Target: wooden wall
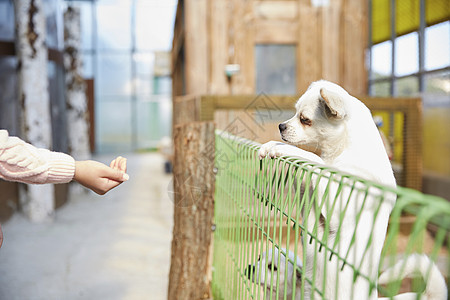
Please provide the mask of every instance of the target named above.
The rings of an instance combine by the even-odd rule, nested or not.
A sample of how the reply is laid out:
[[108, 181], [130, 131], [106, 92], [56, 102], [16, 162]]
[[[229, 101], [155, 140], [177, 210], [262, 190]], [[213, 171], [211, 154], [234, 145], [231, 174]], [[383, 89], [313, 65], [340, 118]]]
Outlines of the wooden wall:
[[[174, 95], [191, 94], [253, 94], [255, 90], [255, 72], [254, 49], [256, 44], [295, 44], [297, 59], [297, 88], [300, 94], [311, 82], [322, 78], [338, 83], [354, 94], [366, 94], [367, 80], [365, 64], [365, 51], [368, 39], [367, 26], [367, 2], [359, 0], [330, 0], [329, 6], [315, 7], [308, 0], [180, 0], [176, 19], [173, 51]], [[227, 80], [224, 70], [226, 64], [240, 64], [241, 72], [234, 76], [231, 81]]]

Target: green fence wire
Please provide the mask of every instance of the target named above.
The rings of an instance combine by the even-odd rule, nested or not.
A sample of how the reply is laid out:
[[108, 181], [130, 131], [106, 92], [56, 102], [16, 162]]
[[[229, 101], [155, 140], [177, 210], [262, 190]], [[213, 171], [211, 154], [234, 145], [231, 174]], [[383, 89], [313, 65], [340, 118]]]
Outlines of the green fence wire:
[[[450, 203], [443, 199], [402, 188], [392, 189], [296, 157], [266, 158], [261, 161], [258, 157], [259, 144], [221, 132], [216, 132], [216, 166], [218, 171], [216, 179], [213, 276], [212, 287], [214, 299], [337, 299], [339, 289], [345, 289], [349, 299], [360, 297], [362, 289], [365, 299], [381, 296], [390, 297], [405, 291], [423, 292], [427, 278], [408, 280], [393, 279], [388, 285], [378, 285], [377, 280], [378, 274], [398, 262], [404, 261], [414, 253], [426, 253], [446, 278], [450, 268], [448, 257], [449, 247]], [[372, 233], [387, 210], [391, 212], [386, 236], [376, 237]], [[366, 226], [372, 229], [366, 236], [357, 231]]]

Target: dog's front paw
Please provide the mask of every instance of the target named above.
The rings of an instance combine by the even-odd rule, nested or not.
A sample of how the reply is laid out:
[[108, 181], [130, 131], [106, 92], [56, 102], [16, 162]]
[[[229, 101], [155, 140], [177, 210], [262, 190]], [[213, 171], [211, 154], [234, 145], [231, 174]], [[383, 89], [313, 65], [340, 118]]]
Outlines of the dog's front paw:
[[274, 141], [270, 141], [262, 145], [259, 150], [259, 159], [262, 159], [266, 157], [274, 158], [280, 156], [281, 154], [278, 147], [285, 144], [278, 142]]

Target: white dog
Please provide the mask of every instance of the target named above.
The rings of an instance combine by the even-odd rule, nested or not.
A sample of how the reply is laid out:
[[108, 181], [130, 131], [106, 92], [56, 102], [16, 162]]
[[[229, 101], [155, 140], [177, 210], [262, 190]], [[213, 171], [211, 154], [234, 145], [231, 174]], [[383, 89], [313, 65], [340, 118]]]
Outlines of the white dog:
[[[312, 179], [318, 191], [317, 203], [303, 212], [303, 222], [308, 232], [317, 232], [317, 238], [308, 242], [304, 239], [303, 244], [307, 259], [304, 267], [307, 278], [316, 278], [314, 285], [305, 284], [305, 299], [321, 298], [345, 300], [352, 299], [377, 299], [377, 289], [370, 289], [369, 281], [376, 282], [380, 256], [386, 234], [389, 217], [396, 200], [394, 193], [385, 193], [381, 203], [379, 190], [372, 188], [366, 193], [357, 189], [365, 186], [357, 182], [354, 189], [346, 186], [340, 191], [336, 182], [327, 185], [325, 180], [317, 181], [317, 176]], [[269, 142], [261, 146], [259, 154], [260, 158], [288, 155], [301, 157], [320, 164], [325, 164], [341, 171], [394, 188], [396, 184], [391, 165], [379, 133], [369, 110], [362, 102], [348, 94], [344, 89], [337, 85], [326, 81], [319, 81], [311, 84], [307, 91], [298, 100], [294, 117], [279, 125], [280, 132], [282, 139], [292, 145], [275, 142]], [[333, 254], [321, 248], [321, 242], [333, 248]], [[300, 149], [301, 146], [313, 149], [314, 153]], [[357, 266], [359, 273], [355, 273], [351, 266]]]
[[[286, 284], [286, 299], [292, 299], [293, 287], [295, 287], [295, 299], [300, 299], [301, 295], [301, 272], [302, 264], [299, 257], [295, 258], [293, 252], [288, 250], [288, 252], [283, 248], [281, 252], [276, 248], [263, 253], [254, 264], [250, 264], [246, 270], [246, 273], [249, 279], [258, 284], [267, 290], [266, 295], [270, 295], [272, 292], [272, 297], [266, 297], [269, 299], [277, 299], [277, 280], [279, 289], [278, 295], [278, 299], [285, 299], [284, 296], [285, 286]], [[297, 267], [295, 270], [292, 261], [296, 261]], [[286, 262], [286, 257], [284, 253], [288, 253], [289, 258]]]
[[[272, 299], [277, 299], [276, 291], [277, 279], [279, 288], [278, 299], [292, 299], [293, 290], [295, 289], [295, 300], [301, 300], [301, 275], [302, 264], [299, 257], [295, 257], [293, 252], [284, 250], [279, 251], [276, 247], [274, 251], [270, 250], [262, 254], [256, 263], [248, 265], [246, 272], [249, 279], [263, 287], [265, 287], [269, 296], [272, 292]], [[382, 273], [379, 278], [378, 283], [385, 284], [397, 280], [418, 275], [422, 277], [426, 283], [425, 289], [420, 299], [427, 300], [442, 300], [447, 299], [447, 291], [444, 279], [435, 264], [425, 255], [414, 254], [409, 256], [405, 259], [399, 261], [393, 266]], [[415, 293], [403, 293], [391, 298], [394, 300], [416, 300], [418, 295]], [[296, 261], [297, 267], [294, 271], [293, 261]], [[378, 298], [381, 300], [386, 300], [390, 298]], [[289, 258], [286, 262], [286, 257], [285, 252]], [[286, 291], [286, 298], [284, 298], [284, 291]]]

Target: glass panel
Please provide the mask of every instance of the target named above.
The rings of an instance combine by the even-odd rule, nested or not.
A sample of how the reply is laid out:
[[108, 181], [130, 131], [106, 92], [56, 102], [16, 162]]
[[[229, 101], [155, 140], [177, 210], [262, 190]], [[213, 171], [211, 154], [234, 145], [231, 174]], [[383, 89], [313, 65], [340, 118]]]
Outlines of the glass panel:
[[167, 76], [163, 77], [155, 77], [153, 81], [154, 85], [154, 86], [153, 90], [155, 94], [158, 94], [171, 95], [172, 89], [172, 81], [171, 77]]
[[[447, 72], [443, 72], [432, 74], [427, 74], [425, 77], [425, 91], [428, 95], [430, 93], [450, 96], [450, 71], [445, 71]], [[450, 103], [450, 97], [446, 97], [447, 103]]]
[[430, 171], [446, 176], [450, 176], [450, 130], [448, 130], [450, 127], [450, 71], [433, 74], [425, 75], [425, 92], [422, 97], [424, 109], [423, 112], [424, 123], [423, 128], [423, 148], [424, 168]]
[[392, 41], [387, 41], [373, 46], [371, 50], [371, 55], [372, 75], [374, 79], [390, 76], [392, 72]]
[[90, 50], [94, 48], [93, 43], [93, 21], [92, 23], [93, 15], [92, 17], [93, 11], [93, 4], [90, 2], [78, 2], [76, 6], [80, 8], [81, 20], [81, 46], [83, 50]]
[[19, 115], [20, 113], [17, 100], [18, 96], [17, 91], [18, 91], [17, 64], [17, 59], [13, 56], [0, 56], [0, 124], [0, 128], [9, 130], [10, 135], [19, 135]]
[[124, 50], [131, 49], [131, 0], [105, 0], [97, 2], [97, 22], [98, 32], [97, 43], [99, 49], [122, 49]]
[[396, 44], [395, 53], [395, 76], [401, 76], [406, 75], [418, 72], [419, 68], [418, 49], [418, 36], [417, 32], [413, 32], [413, 33], [399, 37], [395, 40]]
[[277, 94], [295, 94], [296, 92], [296, 45], [277, 45], [261, 44], [255, 46], [256, 83], [256, 93]]
[[144, 95], [148, 96], [153, 93], [152, 86], [152, 76], [148, 75], [137, 75], [139, 76], [135, 76], [133, 81], [134, 87], [133, 93], [134, 93], [140, 96], [144, 96]]
[[429, 27], [425, 29], [425, 69], [428, 70], [437, 69], [450, 66], [450, 21], [433, 26]]
[[413, 96], [418, 95], [419, 89], [419, 85], [418, 78], [415, 76], [410, 76], [412, 77], [408, 77], [399, 79], [395, 82], [397, 94], [399, 96]]
[[136, 72], [139, 74], [152, 74], [153, 72], [153, 67], [155, 63], [155, 56], [153, 52], [141, 52], [139, 53], [135, 53], [133, 56], [134, 64], [135, 62]]
[[67, 126], [66, 117], [65, 87], [64, 75], [64, 71], [62, 67], [54, 62], [50, 61], [47, 64], [49, 88], [48, 88], [51, 106], [52, 140], [53, 140], [52, 147], [53, 151], [67, 152], [68, 148]]
[[135, 67], [136, 75], [135, 73], [134, 82], [137, 95], [150, 95], [153, 91], [152, 81], [153, 77], [152, 75], [153, 71], [154, 61], [154, 53], [148, 53], [140, 52], [142, 53], [137, 53], [133, 56]]
[[137, 2], [136, 7], [136, 48], [139, 50], [170, 50], [172, 46], [173, 32], [174, 23], [177, 4], [177, 1], [172, 0], [158, 1], [141, 0]]
[[82, 56], [82, 76], [85, 78], [94, 78], [94, 70], [93, 68], [94, 64], [93, 60], [94, 56], [92, 54], [88, 53], [83, 53]]
[[97, 103], [96, 108], [96, 126], [97, 146], [97, 150], [101, 152], [131, 151], [132, 146], [132, 104], [128, 97], [110, 97], [101, 97]]
[[[423, 103], [424, 107], [428, 107], [445, 108], [448, 110], [450, 109], [450, 71], [445, 71], [447, 72], [442, 72], [430, 74], [425, 75], [425, 91], [423, 95]], [[447, 118], [449, 118], [450, 114], [447, 114]]]
[[14, 27], [14, 21], [15, 23], [14, 14], [14, 8], [11, 0], [0, 0], [0, 40], [10, 40], [10, 41], [14, 40], [14, 34], [15, 36]]
[[100, 95], [114, 95], [118, 94], [125, 95], [130, 95], [132, 91], [131, 72], [131, 60], [130, 55], [115, 54], [98, 54], [98, 75], [96, 78], [96, 89]]
[[156, 148], [160, 139], [166, 136], [171, 137], [172, 111], [172, 102], [170, 96], [150, 96], [152, 97], [139, 98], [137, 110], [137, 118], [138, 122], [137, 126], [138, 130], [138, 148], [142, 149], [149, 148]]
[[375, 96], [384, 97], [390, 96], [390, 82], [386, 81], [387, 82], [379, 82], [373, 83], [372, 88], [371, 96]]
[[44, 0], [44, 9], [46, 16], [46, 42], [48, 47], [51, 48], [61, 50], [64, 48], [63, 8], [63, 4], [61, 0]]

